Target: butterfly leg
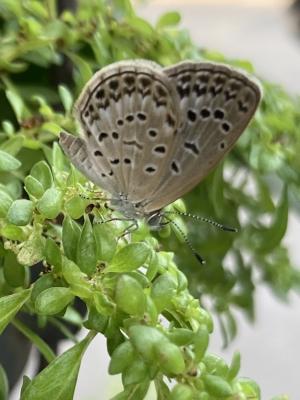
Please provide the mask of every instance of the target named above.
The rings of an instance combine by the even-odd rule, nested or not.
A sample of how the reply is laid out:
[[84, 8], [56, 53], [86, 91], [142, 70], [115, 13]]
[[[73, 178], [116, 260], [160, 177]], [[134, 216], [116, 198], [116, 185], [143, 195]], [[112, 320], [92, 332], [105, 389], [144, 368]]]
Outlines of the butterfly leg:
[[[131, 219], [132, 223], [132, 224], [129, 225], [119, 237], [118, 239], [122, 239], [121, 238], [126, 236], [127, 234], [129, 235], [131, 234], [138, 229], [138, 225], [137, 220], [133, 219]], [[129, 219], [128, 221], [130, 221]]]

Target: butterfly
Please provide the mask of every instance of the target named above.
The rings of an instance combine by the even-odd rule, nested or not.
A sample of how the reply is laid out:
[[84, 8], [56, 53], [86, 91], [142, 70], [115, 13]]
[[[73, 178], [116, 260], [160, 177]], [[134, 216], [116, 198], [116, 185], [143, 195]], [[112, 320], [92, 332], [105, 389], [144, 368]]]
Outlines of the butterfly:
[[161, 224], [162, 209], [191, 190], [206, 177], [232, 147], [249, 123], [259, 104], [261, 97], [260, 85], [255, 79], [242, 72], [228, 66], [215, 63], [184, 61], [166, 68], [147, 60], [129, 60], [114, 63], [99, 70], [84, 87], [75, 105], [75, 117], [80, 123], [83, 135], [79, 138], [65, 132], [60, 133], [60, 145], [75, 167], [79, 170], [92, 182], [110, 194], [111, 198], [110, 203], [112, 208], [122, 213], [126, 218], [134, 220], [144, 217], [153, 227]]

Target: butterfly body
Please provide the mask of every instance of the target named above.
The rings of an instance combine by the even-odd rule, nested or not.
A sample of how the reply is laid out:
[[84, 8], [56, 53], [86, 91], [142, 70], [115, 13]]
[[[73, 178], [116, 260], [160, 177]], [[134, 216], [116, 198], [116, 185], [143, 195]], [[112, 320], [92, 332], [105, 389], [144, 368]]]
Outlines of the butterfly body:
[[217, 64], [186, 61], [164, 69], [153, 62], [145, 60], [132, 60], [115, 63], [99, 70], [85, 86], [75, 106], [75, 116], [82, 128], [83, 137], [78, 137], [62, 132], [60, 138], [60, 144], [73, 163], [84, 175], [111, 195], [111, 206], [122, 213], [126, 218], [133, 219], [145, 218], [153, 226], [159, 225], [161, 220], [160, 210], [189, 191], [203, 179], [233, 146], [250, 121], [259, 103], [261, 95], [259, 85], [245, 74], [223, 65]]

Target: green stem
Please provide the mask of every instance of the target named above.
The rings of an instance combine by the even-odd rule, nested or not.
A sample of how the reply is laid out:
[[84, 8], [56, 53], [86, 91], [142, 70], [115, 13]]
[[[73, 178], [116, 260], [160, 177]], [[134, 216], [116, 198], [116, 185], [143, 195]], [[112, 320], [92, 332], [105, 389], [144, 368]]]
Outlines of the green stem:
[[44, 357], [49, 364], [52, 361], [56, 358], [56, 356], [52, 350], [44, 340], [42, 339], [27, 326], [20, 321], [21, 320], [13, 319], [12, 324], [25, 336], [33, 343]]

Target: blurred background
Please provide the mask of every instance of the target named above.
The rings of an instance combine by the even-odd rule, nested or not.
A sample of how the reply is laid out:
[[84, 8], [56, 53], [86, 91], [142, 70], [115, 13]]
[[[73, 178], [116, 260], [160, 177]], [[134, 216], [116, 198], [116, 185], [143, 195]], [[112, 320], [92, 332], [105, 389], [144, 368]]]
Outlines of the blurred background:
[[[268, 80], [281, 84], [289, 93], [300, 94], [300, 2], [291, 3], [287, 0], [159, 0], [136, 2], [139, 14], [153, 23], [163, 12], [177, 10], [182, 14], [182, 26], [189, 30], [194, 41], [200, 46], [223, 53], [226, 57], [251, 60], [258, 74]], [[262, 390], [262, 399], [269, 399], [273, 396], [286, 393], [290, 399], [299, 399], [299, 383], [298, 360], [300, 356], [299, 336], [300, 332], [300, 320], [299, 316], [300, 304], [299, 298], [294, 292], [287, 303], [280, 302], [270, 293], [268, 288], [257, 287], [256, 302], [256, 321], [254, 325], [250, 324], [243, 315], [237, 312], [239, 329], [238, 336], [226, 349], [222, 349], [222, 337], [216, 320], [215, 331], [211, 338], [210, 351], [223, 355], [228, 362], [236, 348], [242, 352], [242, 363], [241, 376], [249, 376], [258, 382]], [[114, 377], [109, 377], [106, 372], [109, 358], [106, 352], [106, 344], [99, 334], [86, 353], [79, 377], [75, 399], [86, 400], [107, 399], [121, 387], [121, 383]], [[299, 240], [300, 236], [300, 220], [291, 212], [285, 242], [290, 250], [292, 261], [300, 266]], [[35, 366], [34, 350], [31, 359], [25, 373], [30, 375]], [[64, 342], [61, 347], [61, 351], [69, 347], [70, 343]], [[13, 395], [11, 400], [17, 400], [18, 396]], [[17, 386], [15, 393], [19, 393], [20, 388]], [[99, 371], [99, 361], [103, 362]], [[148, 399], [154, 398], [149, 394]]]

